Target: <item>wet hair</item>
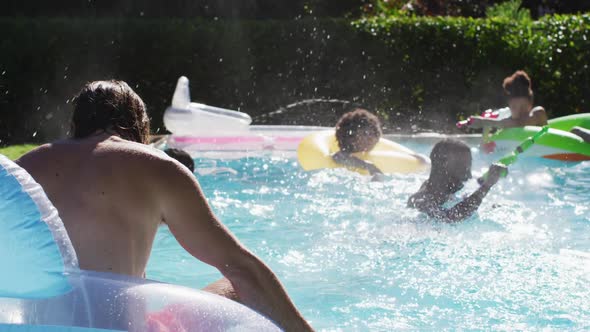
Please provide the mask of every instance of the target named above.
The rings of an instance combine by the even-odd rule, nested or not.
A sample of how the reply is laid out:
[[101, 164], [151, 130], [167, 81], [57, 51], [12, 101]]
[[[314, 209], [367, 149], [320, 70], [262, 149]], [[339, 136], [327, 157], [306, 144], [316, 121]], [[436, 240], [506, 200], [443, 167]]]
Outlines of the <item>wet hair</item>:
[[109, 80], [111, 81], [95, 81], [86, 84], [74, 99], [74, 110], [71, 125], [72, 137], [77, 139], [87, 137], [99, 130], [112, 131], [118, 134], [121, 138], [132, 141], [147, 144], [149, 137], [149, 121], [144, 102], [124, 81]]
[[467, 154], [471, 155], [471, 151], [468, 145], [461, 141], [455, 139], [447, 138], [436, 143], [432, 150], [430, 154], [431, 164], [431, 173], [430, 177], [437, 176], [446, 176], [448, 172], [447, 168], [447, 164], [448, 160], [452, 158], [456, 158], [458, 154]]
[[518, 70], [512, 75], [504, 79], [503, 84], [504, 93], [507, 98], [512, 98], [523, 97], [527, 98], [532, 101], [533, 99], [533, 94], [531, 80], [526, 72], [521, 70]]
[[184, 150], [173, 148], [169, 148], [163, 151], [172, 158], [175, 159], [185, 166], [192, 172], [194, 172], [194, 161], [190, 155], [186, 152]]
[[338, 121], [336, 125], [336, 137], [340, 151], [349, 153], [369, 151], [377, 144], [382, 133], [381, 128], [381, 124], [377, 116], [364, 109], [358, 108], [351, 112], [345, 113]]

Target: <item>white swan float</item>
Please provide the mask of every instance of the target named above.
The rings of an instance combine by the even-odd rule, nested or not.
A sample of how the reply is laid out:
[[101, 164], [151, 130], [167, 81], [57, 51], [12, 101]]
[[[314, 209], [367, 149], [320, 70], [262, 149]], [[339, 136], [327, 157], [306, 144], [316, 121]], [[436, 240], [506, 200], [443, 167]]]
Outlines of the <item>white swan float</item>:
[[326, 127], [302, 126], [265, 126], [251, 125], [252, 119], [247, 113], [191, 102], [189, 87], [189, 80], [184, 76], [179, 78], [172, 100], [171, 106], [167, 108], [164, 114], [164, 123], [167, 129], [172, 133], [166, 142], [167, 146], [185, 150], [194, 156], [204, 152], [232, 152], [239, 151], [243, 152], [270, 151], [290, 151], [294, 153], [303, 138], [313, 133], [331, 129]]

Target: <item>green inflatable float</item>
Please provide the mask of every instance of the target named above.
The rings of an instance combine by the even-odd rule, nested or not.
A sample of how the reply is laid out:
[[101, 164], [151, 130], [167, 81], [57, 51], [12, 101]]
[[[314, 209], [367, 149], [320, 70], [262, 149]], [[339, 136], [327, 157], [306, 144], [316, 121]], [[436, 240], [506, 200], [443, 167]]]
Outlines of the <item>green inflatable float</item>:
[[[570, 132], [572, 128], [579, 127], [590, 129], [590, 113], [582, 113], [553, 119], [548, 121], [549, 131], [541, 136], [527, 152], [527, 156], [534, 156], [557, 160], [568, 161], [579, 161], [590, 160], [590, 143], [586, 143], [582, 138]], [[531, 126], [527, 126], [522, 128], [515, 128], [503, 129], [491, 135], [489, 139], [494, 142], [496, 146], [495, 151], [503, 153], [511, 151], [519, 144], [523, 141], [539, 132], [543, 127]]]

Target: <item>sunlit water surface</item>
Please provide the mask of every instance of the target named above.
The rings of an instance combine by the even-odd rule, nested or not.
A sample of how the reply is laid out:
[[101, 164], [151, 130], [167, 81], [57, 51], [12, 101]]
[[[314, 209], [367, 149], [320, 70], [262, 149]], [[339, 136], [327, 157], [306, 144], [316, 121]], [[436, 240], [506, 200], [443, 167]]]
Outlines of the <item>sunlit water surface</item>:
[[[196, 159], [198, 168], [222, 167], [232, 169], [212, 175], [197, 175], [204, 191], [217, 215], [241, 241], [274, 270], [305, 317], [319, 330], [391, 330], [395, 329], [424, 330], [460, 329], [531, 330], [541, 329], [590, 330], [590, 163], [568, 163], [528, 158], [522, 158], [510, 168], [510, 175], [491, 190], [476, 215], [461, 223], [451, 225], [433, 221], [406, 206], [407, 198], [418, 189], [427, 174], [390, 176], [385, 183], [368, 182], [368, 178], [341, 169], [303, 172], [294, 159], [269, 157], [228, 160]], [[147, 273], [149, 278], [199, 288], [221, 277], [216, 270], [198, 261], [184, 251], [164, 226], [158, 233]], [[480, 174], [497, 156], [482, 155], [474, 146], [474, 175]], [[412, 149], [428, 155], [433, 143], [404, 142]], [[472, 180], [464, 190], [465, 195], [478, 187]]]

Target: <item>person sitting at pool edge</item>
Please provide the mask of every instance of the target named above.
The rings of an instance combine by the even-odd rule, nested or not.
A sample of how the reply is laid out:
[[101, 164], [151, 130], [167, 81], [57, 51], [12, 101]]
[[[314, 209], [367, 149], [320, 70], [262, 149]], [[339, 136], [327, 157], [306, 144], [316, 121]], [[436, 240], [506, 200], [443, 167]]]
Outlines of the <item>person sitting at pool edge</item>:
[[173, 148], [168, 148], [163, 151], [167, 154], [167, 155], [176, 160], [186, 167], [192, 172], [190, 173], [194, 173], [194, 161], [190, 155], [185, 151], [181, 149]]
[[262, 261], [242, 245], [238, 240], [215, 216], [207, 202], [195, 177], [187, 168], [161, 151], [147, 146], [149, 131], [149, 121], [143, 101], [124, 81], [97, 81], [86, 84], [75, 99], [71, 128], [72, 138], [43, 145], [16, 161], [42, 186], [59, 213], [78, 256], [80, 268], [143, 277], [159, 223], [166, 223], [174, 236], [184, 249], [200, 260], [215, 267], [226, 277], [204, 289], [221, 295], [233, 298], [266, 316], [286, 331], [308, 331], [312, 329], [299, 312], [274, 274]]
[[348, 167], [366, 170], [373, 176], [384, 173], [372, 163], [359, 159], [351, 154], [362, 152], [367, 152], [373, 149], [378, 142], [382, 134], [380, 121], [375, 115], [364, 109], [359, 108], [351, 112], [346, 113], [338, 120], [335, 130], [335, 134], [340, 150], [331, 156], [335, 163]]
[[532, 107], [534, 98], [531, 80], [526, 72], [519, 70], [512, 75], [504, 79], [503, 85], [504, 93], [507, 99], [511, 114], [510, 118], [502, 119], [496, 119], [486, 118], [479, 116], [472, 116], [470, 122], [466, 125], [470, 128], [482, 128], [486, 127], [501, 128], [532, 126], [542, 126], [547, 125], [547, 115], [545, 109], [541, 106]]
[[430, 155], [431, 161], [431, 170], [429, 178], [423, 183], [418, 192], [412, 195], [407, 202], [408, 207], [415, 208], [431, 217], [447, 222], [455, 222], [460, 221], [470, 216], [476, 211], [491, 188], [499, 179], [506, 166], [495, 164], [491, 166], [487, 178], [476, 191], [451, 208], [445, 208], [446, 203], [451, 200], [453, 195], [463, 188], [465, 182], [471, 178], [471, 172], [472, 158], [470, 149], [465, 143], [452, 139], [446, 139], [437, 143], [433, 148]]

